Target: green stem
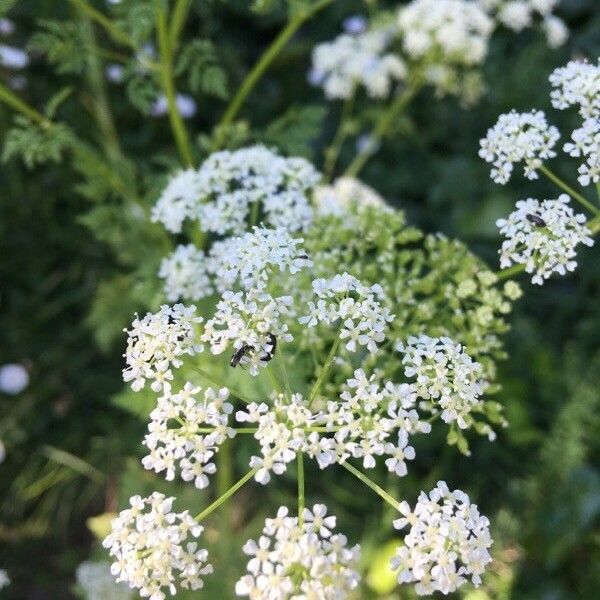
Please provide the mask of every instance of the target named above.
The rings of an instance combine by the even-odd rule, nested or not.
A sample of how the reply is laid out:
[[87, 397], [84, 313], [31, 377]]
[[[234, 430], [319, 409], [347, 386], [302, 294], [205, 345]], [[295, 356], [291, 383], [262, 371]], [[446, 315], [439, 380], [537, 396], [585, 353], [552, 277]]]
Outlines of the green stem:
[[157, 32], [157, 39], [159, 50], [160, 62], [159, 67], [161, 83], [167, 102], [169, 120], [180, 156], [183, 166], [190, 167], [194, 165], [194, 159], [191, 147], [185, 126], [182, 118], [177, 108], [176, 99], [176, 91], [173, 78], [173, 54], [171, 45], [167, 30], [167, 20], [165, 12], [158, 1], [155, 9]]
[[269, 365], [265, 369], [270, 380], [271, 384], [276, 392], [280, 394], [283, 394], [283, 389], [277, 378], [273, 372], [272, 367], [273, 366]]
[[17, 95], [0, 82], [0, 100], [29, 119], [37, 123], [46, 128], [50, 128], [52, 126], [52, 122], [39, 112], [19, 98]]
[[344, 173], [345, 176], [349, 176], [356, 177], [362, 170], [368, 161], [374, 153], [374, 149], [386, 133], [394, 121], [399, 115], [408, 105], [422, 87], [422, 83], [418, 80], [408, 84], [402, 93], [398, 94], [387, 110], [384, 111], [376, 123], [369, 137], [369, 141], [364, 149], [359, 152], [350, 164]]
[[496, 276], [499, 282], [500, 281], [511, 278], [513, 276], [525, 271], [525, 264], [516, 264], [509, 267], [501, 270], [495, 273]]
[[199, 373], [210, 384], [218, 388], [227, 388], [231, 395], [245, 403], [249, 404], [255, 402], [255, 400], [249, 399], [243, 394], [234, 389], [220, 383], [213, 379], [207, 372], [202, 369], [198, 367], [193, 367], [193, 370]]
[[370, 488], [384, 500], [394, 508], [394, 509], [399, 510], [400, 503], [395, 499], [381, 487], [370, 479], [370, 478], [347, 462], [342, 462], [342, 466], [346, 469], [362, 482]]
[[588, 227], [591, 231], [593, 235], [594, 235], [600, 231], [600, 216], [598, 216], [588, 222]]
[[[231, 488], [233, 484], [232, 440], [228, 439], [220, 445], [219, 450], [216, 456], [217, 469], [216, 486], [217, 494], [221, 496], [225, 495]], [[221, 524], [221, 531], [220, 542], [225, 553], [229, 551], [231, 540], [231, 530], [232, 516], [231, 505], [224, 505], [222, 512], [219, 516]]]
[[321, 0], [305, 11], [301, 12], [289, 21], [285, 27], [267, 48], [261, 57], [245, 78], [233, 99], [231, 101], [217, 127], [218, 134], [215, 143], [215, 149], [218, 149], [223, 141], [223, 130], [232, 123], [247, 98], [263, 75], [290, 39], [304, 23], [335, 0]]
[[326, 181], [331, 181], [334, 171], [336, 163], [344, 143], [348, 135], [349, 131], [348, 123], [351, 117], [353, 111], [355, 96], [354, 89], [350, 96], [344, 100], [341, 112], [339, 125], [331, 144], [325, 151], [324, 173]]
[[292, 393], [290, 381], [281, 350], [276, 356], [276, 361], [279, 366], [283, 376], [284, 384], [287, 393], [291, 398]]
[[171, 48], [174, 50], [179, 46], [179, 39], [189, 13], [192, 4], [192, 0], [177, 0], [177, 1], [173, 10], [169, 31], [169, 37]]
[[196, 522], [200, 522], [221, 506], [225, 502], [232, 496], [256, 474], [260, 467], [255, 467], [239, 480], [205, 509], [198, 514], [195, 518]]
[[298, 518], [300, 526], [302, 527], [304, 522], [304, 516], [303, 516], [305, 504], [305, 482], [304, 467], [303, 456], [302, 452], [297, 452], [297, 466], [298, 488]]
[[130, 39], [127, 33], [119, 28], [116, 24], [98, 10], [91, 6], [84, 0], [68, 0], [74, 5], [90, 17], [95, 22], [106, 30], [113, 39], [117, 42], [135, 49], [135, 45]]
[[332, 345], [325, 362], [314, 385], [309, 394], [307, 402], [308, 402], [309, 407], [316, 397], [328, 373], [337, 352], [341, 340], [338, 335]]
[[587, 199], [575, 190], [546, 167], [542, 164], [539, 169], [547, 178], [589, 210], [595, 215], [600, 215], [600, 210]]

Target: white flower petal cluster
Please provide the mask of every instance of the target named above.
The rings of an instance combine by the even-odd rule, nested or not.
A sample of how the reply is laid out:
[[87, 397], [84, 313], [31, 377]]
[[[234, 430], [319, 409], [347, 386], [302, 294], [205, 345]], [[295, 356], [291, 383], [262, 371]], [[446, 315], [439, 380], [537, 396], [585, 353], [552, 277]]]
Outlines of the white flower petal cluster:
[[262, 535], [257, 541], [249, 540], [243, 547], [244, 553], [250, 557], [247, 568], [248, 573], [236, 583], [236, 594], [256, 600], [345, 600], [359, 584], [360, 577], [357, 571], [361, 548], [357, 545], [349, 549], [346, 536], [332, 531], [336, 525], [336, 516], [327, 515], [327, 506], [317, 503], [312, 510], [305, 509], [302, 522], [296, 517], [290, 517], [287, 507], [280, 507], [275, 518], [266, 520]]
[[189, 169], [180, 173], [170, 182], [153, 209], [152, 220], [160, 222], [171, 232], [179, 233], [186, 218], [197, 222], [201, 230], [221, 235], [244, 233], [250, 213], [262, 214], [264, 222], [274, 227], [283, 227], [291, 231], [304, 230], [312, 221], [312, 212], [307, 195], [322, 177], [309, 162], [299, 157], [286, 158], [263, 146], [258, 145], [233, 151], [220, 151], [209, 156], [198, 170]]
[[309, 82], [322, 87], [327, 98], [332, 99], [350, 98], [357, 86], [362, 85], [371, 98], [384, 98], [388, 96], [395, 82], [403, 80], [406, 76], [406, 67], [403, 61], [396, 55], [386, 52], [392, 41], [394, 33], [390, 27], [381, 27], [353, 34], [345, 33], [328, 42], [317, 45], [312, 53], [312, 68], [309, 74]]
[[402, 502], [399, 507], [402, 517], [394, 521], [394, 527], [399, 530], [410, 527], [403, 546], [398, 547], [391, 561], [391, 568], [396, 571], [399, 583], [416, 583], [415, 590], [418, 595], [430, 595], [437, 591], [446, 594], [454, 592], [470, 578], [475, 587], [481, 584], [481, 576], [492, 559], [489, 552], [492, 542], [489, 529], [489, 520], [480, 514], [476, 505], [470, 503], [468, 495], [459, 490], [450, 491], [446, 483], [441, 480], [428, 495], [422, 491], [413, 512], [407, 502]]
[[16, 395], [22, 392], [28, 387], [30, 380], [29, 374], [26, 368], [22, 365], [18, 363], [8, 363], [0, 366], [0, 392], [10, 395]]
[[121, 511], [111, 524], [111, 532], [104, 541], [103, 545], [114, 559], [110, 570], [117, 582], [126, 582], [131, 588], [138, 588], [141, 597], [148, 597], [152, 600], [162, 600], [166, 598], [165, 589], [172, 595], [176, 594], [178, 588], [197, 590], [203, 587], [203, 576], [212, 573], [212, 566], [207, 564], [208, 552], [204, 549], [199, 548], [195, 539], [201, 535], [203, 529], [190, 515], [188, 511], [177, 513], [172, 512], [174, 498], [169, 498], [155, 491], [151, 496], [144, 498], [136, 495], [130, 499], [131, 508]]
[[238, 238], [229, 238], [229, 251], [222, 256], [219, 272], [220, 280], [231, 287], [238, 281], [244, 289], [264, 286], [272, 273], [276, 270], [294, 275], [304, 268], [312, 266], [312, 262], [301, 247], [304, 239], [293, 237], [286, 228], [281, 227], [274, 229], [262, 227], [253, 227], [252, 231]]
[[[212, 462], [220, 444], [235, 436], [235, 431], [228, 426], [228, 419], [234, 407], [226, 401], [230, 393], [225, 387], [217, 391], [210, 387], [205, 390], [202, 399], [197, 398], [202, 388], [196, 387], [191, 382], [186, 382], [184, 388], [174, 395], [169, 390], [159, 399], [157, 405], [150, 415], [149, 432], [145, 437], [143, 443], [151, 452], [141, 460], [144, 468], [160, 473], [165, 471], [165, 478], [172, 482], [178, 470], [183, 481], [193, 481], [196, 488], [201, 489], [206, 488], [209, 483], [208, 476], [216, 472], [216, 464]], [[209, 428], [209, 434], [204, 430]]]
[[477, 3], [465, 0], [414, 0], [399, 10], [398, 21], [404, 50], [414, 60], [424, 60], [454, 65], [474, 66], [482, 63], [487, 53], [489, 40], [494, 28], [493, 21]]
[[203, 182], [196, 170], [190, 168], [176, 173], [170, 180], [153, 208], [151, 218], [153, 222], [160, 222], [169, 231], [173, 233], [181, 233], [183, 222], [194, 214], [197, 204], [203, 193]]
[[201, 341], [208, 344], [213, 354], [217, 355], [229, 350], [233, 352], [240, 352], [238, 363], [249, 367], [250, 375], [257, 375], [260, 368], [266, 365], [275, 349], [272, 345], [292, 341], [293, 337], [289, 332], [286, 321], [292, 317], [292, 298], [288, 296], [273, 297], [268, 293], [256, 287], [246, 291], [234, 292], [229, 290], [224, 292], [217, 305], [215, 315], [206, 322]]
[[30, 61], [29, 56], [25, 50], [15, 47], [3, 44], [0, 44], [0, 65], [12, 70], [21, 70], [28, 66]]
[[516, 202], [516, 210], [505, 219], [499, 219], [496, 223], [501, 232], [506, 238], [502, 244], [500, 252], [500, 267], [505, 269], [513, 264], [524, 264], [526, 272], [533, 274], [532, 283], [541, 285], [555, 272], [561, 275], [576, 268], [576, 246], [581, 243], [591, 247], [594, 242], [590, 231], [586, 225], [586, 217], [582, 214], [575, 214], [569, 203], [571, 198], [563, 193], [559, 198], [540, 201], [532, 198]]
[[197, 308], [193, 305], [186, 307], [180, 303], [173, 306], [163, 305], [157, 313], [148, 313], [141, 320], [136, 316], [128, 333], [128, 343], [124, 355], [127, 365], [123, 372], [124, 382], [131, 382], [132, 390], [139, 391], [144, 387], [146, 380], [152, 380], [151, 388], [158, 393], [164, 387], [168, 388], [173, 377], [171, 368], [179, 368], [182, 363], [181, 357], [185, 355], [193, 356], [204, 348], [197, 341], [194, 326], [204, 320], [195, 314]]
[[492, 163], [491, 176], [492, 180], [500, 184], [507, 184], [512, 174], [514, 163], [525, 162], [524, 173], [528, 179], [537, 179], [538, 175], [536, 170], [542, 165], [542, 161], [557, 156], [553, 149], [560, 136], [558, 129], [548, 124], [543, 111], [533, 111], [526, 113], [518, 113], [513, 110], [509, 113], [502, 114], [495, 125], [488, 130], [486, 137], [480, 140], [479, 156], [487, 162]]
[[551, 92], [552, 105], [559, 110], [564, 110], [571, 106], [577, 106], [580, 114], [584, 119], [593, 118], [600, 118], [600, 58], [597, 65], [582, 61], [570, 61], [566, 66], [555, 69], [548, 79], [554, 89]]
[[[574, 130], [571, 136], [572, 142], [567, 142], [563, 148], [570, 156], [577, 157], [584, 157], [585, 161], [578, 167], [578, 181], [583, 186], [587, 186], [591, 184], [600, 182], [600, 116], [586, 119], [580, 128]], [[600, 90], [598, 96], [600, 99]]]
[[0, 590], [5, 587], [6, 587], [10, 585], [10, 579], [7, 574], [5, 570], [0, 569]]
[[83, 594], [84, 600], [133, 600], [133, 591], [124, 584], [116, 583], [110, 572], [110, 564], [107, 562], [95, 562], [87, 561], [82, 563], [77, 567], [76, 574], [76, 581], [78, 586]]
[[385, 209], [386, 205], [385, 201], [374, 189], [354, 177], [344, 176], [335, 180], [332, 185], [322, 185], [315, 188], [314, 194], [315, 210], [319, 216], [327, 216], [331, 215], [340, 217], [351, 218], [353, 212], [363, 207], [370, 206]]
[[173, 253], [162, 260], [158, 275], [165, 280], [164, 287], [165, 294], [170, 303], [182, 299], [187, 299], [195, 301], [211, 295], [214, 291], [208, 272], [208, 260], [204, 252], [191, 243], [186, 245], [178, 245]]
[[406, 344], [399, 342], [395, 348], [403, 354], [404, 376], [415, 379], [414, 389], [418, 398], [424, 401], [419, 405], [435, 414], [440, 413], [443, 421], [447, 423], [456, 423], [463, 430], [472, 423], [471, 412], [482, 405], [481, 397], [486, 386], [481, 365], [472, 359], [465, 351], [462, 345], [446, 337], [439, 338], [422, 335], [409, 337]]
[[347, 272], [329, 279], [317, 279], [313, 281], [313, 291], [317, 302], [310, 301], [308, 305], [310, 313], [299, 318], [299, 322], [309, 327], [314, 327], [321, 322], [331, 326], [341, 320], [340, 339], [344, 342], [346, 349], [351, 352], [356, 352], [359, 346], [365, 346], [372, 354], [378, 350], [377, 344], [385, 339], [384, 329], [394, 318], [387, 307], [381, 306], [384, 299], [384, 292], [380, 285], [366, 286]]

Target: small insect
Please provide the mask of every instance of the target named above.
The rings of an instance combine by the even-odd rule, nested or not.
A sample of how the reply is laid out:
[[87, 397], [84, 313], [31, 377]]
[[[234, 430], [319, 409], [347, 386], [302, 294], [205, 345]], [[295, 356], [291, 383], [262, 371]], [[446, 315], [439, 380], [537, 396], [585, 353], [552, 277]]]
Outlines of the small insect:
[[532, 213], [528, 213], [526, 216], [527, 220], [537, 227], [546, 227], [546, 223], [541, 217], [537, 215]]
[[308, 254], [306, 253], [305, 253], [298, 255], [298, 257], [297, 258], [305, 260], [308, 260], [309, 258]]
[[275, 335], [271, 333], [267, 333], [268, 343], [270, 348], [265, 355], [261, 357], [261, 360], [265, 362], [269, 362], [273, 357], [275, 353], [277, 345], [277, 340]]
[[247, 344], [243, 344], [239, 349], [235, 351], [230, 360], [230, 365], [233, 369], [238, 365], [243, 358], [246, 353], [255, 349], [253, 346]]

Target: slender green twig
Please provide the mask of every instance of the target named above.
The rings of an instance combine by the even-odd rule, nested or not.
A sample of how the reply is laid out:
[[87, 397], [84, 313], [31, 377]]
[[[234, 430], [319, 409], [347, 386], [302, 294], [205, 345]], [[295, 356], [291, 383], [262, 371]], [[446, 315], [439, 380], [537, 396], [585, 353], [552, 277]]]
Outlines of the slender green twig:
[[169, 28], [169, 36], [171, 48], [175, 50], [179, 43], [179, 38], [184, 26], [192, 4], [192, 0], [177, 0], [177, 1], [173, 10], [171, 21]]
[[510, 278], [526, 270], [524, 264], [515, 264], [508, 268], [499, 271], [495, 273], [496, 277], [500, 281]]
[[349, 121], [353, 111], [355, 97], [356, 95], [354, 89], [350, 96], [344, 100], [341, 111], [338, 127], [331, 144], [325, 151], [325, 160], [323, 169], [326, 181], [331, 181], [336, 163], [344, 143], [348, 136], [349, 130]]
[[586, 198], [575, 190], [546, 167], [547, 166], [542, 165], [538, 168], [547, 178], [589, 210], [595, 215], [600, 215], [600, 209], [595, 206]]
[[158, 43], [160, 60], [159, 67], [161, 84], [165, 95], [170, 124], [183, 165], [187, 167], [193, 166], [194, 159], [192, 150], [184, 123], [176, 105], [176, 91], [173, 78], [173, 52], [167, 29], [167, 18], [164, 10], [157, 1], [155, 11]]
[[225, 502], [232, 496], [256, 474], [260, 467], [256, 467], [250, 471], [239, 480], [205, 509], [198, 514], [195, 518], [196, 522], [200, 522], [221, 506]]
[[224, 388], [226, 387], [231, 395], [245, 403], [249, 404], [255, 401], [250, 399], [240, 392], [232, 388], [228, 385], [225, 385], [217, 381], [210, 375], [204, 370], [199, 367], [194, 366], [192, 369], [197, 372], [210, 384], [218, 388]]
[[105, 29], [110, 36], [117, 42], [135, 49], [135, 45], [134, 44], [126, 32], [124, 31], [110, 19], [102, 13], [90, 5], [84, 0], [69, 0], [72, 4], [88, 15], [92, 20]]
[[297, 461], [298, 505], [298, 519], [300, 527], [302, 527], [304, 523], [304, 516], [303, 516], [305, 504], [305, 479], [304, 470], [303, 453], [298, 451], [297, 456]]
[[330, 349], [329, 353], [316, 381], [309, 394], [307, 402], [308, 402], [309, 407], [316, 397], [328, 373], [337, 352], [340, 342], [340, 338], [338, 334]]
[[46, 128], [49, 128], [54, 124], [42, 114], [19, 98], [16, 94], [9, 89], [4, 84], [0, 83], [0, 100], [29, 119], [37, 123]]
[[422, 83], [419, 79], [409, 82], [402, 92], [398, 94], [387, 110], [385, 110], [377, 121], [369, 136], [368, 142], [362, 150], [357, 154], [344, 173], [345, 176], [357, 176], [362, 170], [374, 153], [377, 146], [394, 121], [408, 105], [422, 87]]
[[341, 465], [371, 489], [395, 509], [399, 510], [400, 503], [395, 499], [381, 487], [370, 479], [370, 478], [347, 462], [343, 462]]
[[298, 29], [307, 21], [336, 0], [321, 0], [306, 10], [300, 12], [288, 22], [284, 28], [268, 47], [260, 58], [247, 75], [226, 110], [217, 127], [218, 136], [214, 145], [217, 150], [223, 142], [223, 130], [232, 123], [245, 101], [265, 72]]

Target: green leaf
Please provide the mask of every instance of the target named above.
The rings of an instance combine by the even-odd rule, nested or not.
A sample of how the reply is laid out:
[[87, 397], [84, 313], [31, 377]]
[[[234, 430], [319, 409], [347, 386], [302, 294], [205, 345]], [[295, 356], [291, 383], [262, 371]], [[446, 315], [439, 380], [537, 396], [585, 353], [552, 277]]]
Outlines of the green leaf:
[[138, 75], [131, 78], [127, 84], [127, 95], [133, 106], [145, 114], [149, 113], [160, 92], [156, 84], [151, 78], [142, 75]]
[[48, 61], [56, 67], [57, 72], [63, 74], [82, 73], [87, 63], [88, 51], [86, 39], [77, 23], [70, 21], [41, 20], [37, 23], [42, 30], [32, 36], [28, 44], [29, 50], [40, 52], [46, 55]]
[[4, 15], [16, 5], [17, 0], [0, 0], [0, 16]]
[[46, 105], [44, 112], [48, 119], [52, 120], [55, 116], [57, 111], [62, 104], [66, 101], [73, 92], [73, 87], [69, 86], [61, 90], [53, 96], [51, 98]]
[[190, 89], [196, 93], [200, 93], [226, 100], [229, 96], [226, 73], [220, 66], [216, 50], [212, 42], [204, 39], [197, 39], [186, 46], [179, 56], [175, 69], [176, 75], [188, 74]]

